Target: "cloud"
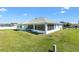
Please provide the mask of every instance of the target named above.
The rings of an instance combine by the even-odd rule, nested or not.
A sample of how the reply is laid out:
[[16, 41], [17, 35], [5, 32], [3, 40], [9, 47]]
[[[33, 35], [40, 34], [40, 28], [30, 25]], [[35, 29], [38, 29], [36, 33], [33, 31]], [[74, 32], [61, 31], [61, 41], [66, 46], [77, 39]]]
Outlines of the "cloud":
[[27, 16], [29, 14], [25, 13], [24, 12], [24, 16]]
[[4, 8], [0, 8], [0, 12], [4, 12], [8, 10]]
[[63, 7], [63, 9], [68, 10], [71, 8], [69, 7]]
[[62, 7], [61, 10], [69, 10], [71, 8], [69, 7]]
[[62, 7], [60, 12], [62, 13], [66, 13], [67, 11], [68, 9], [69, 11], [70, 7]]
[[62, 10], [61, 13], [66, 13], [66, 11]]

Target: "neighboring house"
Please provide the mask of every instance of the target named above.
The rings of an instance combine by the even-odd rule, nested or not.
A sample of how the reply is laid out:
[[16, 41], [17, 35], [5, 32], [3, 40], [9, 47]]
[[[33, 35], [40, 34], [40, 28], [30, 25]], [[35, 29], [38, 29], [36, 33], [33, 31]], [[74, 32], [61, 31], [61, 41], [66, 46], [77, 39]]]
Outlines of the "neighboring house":
[[18, 30], [25, 30], [26, 32], [27, 28], [27, 24], [18, 24], [17, 27]]
[[[31, 30], [33, 32], [39, 33], [48, 34], [62, 29], [62, 24], [53, 22], [47, 19], [47, 18], [39, 17], [41, 18], [36, 18], [24, 24], [19, 25], [20, 28], [18, 29], [23, 30]], [[26, 24], [26, 25], [25, 26], [25, 24]]]
[[69, 27], [72, 28], [79, 28], [79, 24], [73, 24]]
[[0, 24], [0, 30], [7, 29], [17, 29], [17, 24], [13, 23], [9, 23], [11, 24]]

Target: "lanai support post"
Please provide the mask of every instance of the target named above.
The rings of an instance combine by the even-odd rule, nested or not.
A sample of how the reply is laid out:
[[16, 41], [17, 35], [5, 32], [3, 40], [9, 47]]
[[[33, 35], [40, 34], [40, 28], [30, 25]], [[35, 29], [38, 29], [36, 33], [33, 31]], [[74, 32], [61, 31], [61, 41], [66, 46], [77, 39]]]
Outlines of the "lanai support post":
[[48, 34], [48, 27], [46, 23], [45, 26], [45, 34]]

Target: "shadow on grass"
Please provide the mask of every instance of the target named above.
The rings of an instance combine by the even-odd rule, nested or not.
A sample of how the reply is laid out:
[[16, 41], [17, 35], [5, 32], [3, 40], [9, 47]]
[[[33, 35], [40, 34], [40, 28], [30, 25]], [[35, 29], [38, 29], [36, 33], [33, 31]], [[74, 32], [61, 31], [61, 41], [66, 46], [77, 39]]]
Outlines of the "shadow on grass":
[[14, 31], [21, 31], [18, 29], [14, 29]]
[[52, 50], [48, 50], [48, 52], [55, 52]]
[[36, 35], [42, 34], [41, 33], [37, 33], [30, 30], [25, 31]]
[[[37, 33], [30, 30], [23, 30], [21, 30], [29, 33], [37, 35], [41, 34], [42, 33]], [[14, 31], [21, 31], [17, 29], [14, 29]]]

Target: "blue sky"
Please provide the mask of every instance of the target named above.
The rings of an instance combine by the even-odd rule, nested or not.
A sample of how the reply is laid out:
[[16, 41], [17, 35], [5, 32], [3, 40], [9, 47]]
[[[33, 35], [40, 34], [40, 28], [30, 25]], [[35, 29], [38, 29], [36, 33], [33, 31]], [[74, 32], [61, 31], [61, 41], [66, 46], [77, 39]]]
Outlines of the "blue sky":
[[58, 21], [56, 22], [63, 21], [75, 23], [76, 22], [77, 23], [79, 19], [79, 8], [77, 7], [1, 7], [0, 10], [0, 23], [5, 23], [16, 22], [20, 23], [18, 22], [25, 22], [29, 21], [34, 18], [41, 17], [45, 17], [53, 21]]

